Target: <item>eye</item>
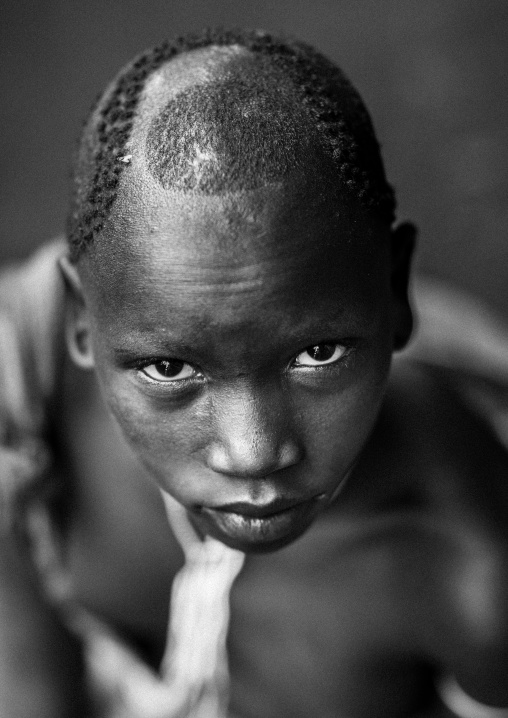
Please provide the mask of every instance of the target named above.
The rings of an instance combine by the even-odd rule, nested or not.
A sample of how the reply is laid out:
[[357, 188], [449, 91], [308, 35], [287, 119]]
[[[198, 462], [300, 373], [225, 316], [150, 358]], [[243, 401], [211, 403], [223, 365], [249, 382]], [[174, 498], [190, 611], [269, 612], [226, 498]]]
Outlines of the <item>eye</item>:
[[173, 359], [157, 361], [141, 368], [141, 372], [154, 381], [163, 383], [174, 382], [190, 378], [196, 375], [196, 370], [189, 364], [181, 360]]
[[347, 351], [347, 347], [340, 344], [330, 343], [322, 343], [307, 348], [296, 357], [294, 364], [295, 366], [316, 367], [334, 363], [343, 357]]

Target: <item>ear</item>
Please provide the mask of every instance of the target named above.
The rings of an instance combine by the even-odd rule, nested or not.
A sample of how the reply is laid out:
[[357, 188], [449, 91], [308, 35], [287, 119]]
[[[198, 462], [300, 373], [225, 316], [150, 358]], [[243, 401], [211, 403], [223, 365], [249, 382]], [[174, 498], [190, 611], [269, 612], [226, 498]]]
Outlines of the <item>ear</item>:
[[66, 291], [65, 336], [67, 347], [70, 355], [75, 364], [84, 369], [90, 369], [95, 366], [91, 338], [89, 313], [86, 302], [82, 284], [75, 264], [71, 262], [68, 256], [62, 256], [59, 261], [59, 267], [64, 280]]
[[404, 348], [409, 340], [413, 327], [413, 315], [409, 301], [408, 292], [411, 267], [411, 262], [416, 241], [417, 229], [412, 223], [404, 222], [396, 227], [391, 234], [391, 286], [394, 311], [394, 323], [393, 346], [394, 350], [400, 350]]

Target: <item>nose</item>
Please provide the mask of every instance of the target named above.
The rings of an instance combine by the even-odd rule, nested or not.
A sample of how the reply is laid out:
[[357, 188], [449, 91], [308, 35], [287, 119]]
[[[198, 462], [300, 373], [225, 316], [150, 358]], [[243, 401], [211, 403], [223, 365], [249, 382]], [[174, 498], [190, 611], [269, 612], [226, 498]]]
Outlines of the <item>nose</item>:
[[257, 392], [246, 390], [225, 392], [222, 396], [214, 398], [213, 425], [213, 438], [208, 447], [207, 466], [214, 471], [228, 476], [240, 478], [262, 478], [270, 474], [298, 463], [303, 458], [303, 451], [292, 425], [290, 413], [283, 398], [273, 391]]

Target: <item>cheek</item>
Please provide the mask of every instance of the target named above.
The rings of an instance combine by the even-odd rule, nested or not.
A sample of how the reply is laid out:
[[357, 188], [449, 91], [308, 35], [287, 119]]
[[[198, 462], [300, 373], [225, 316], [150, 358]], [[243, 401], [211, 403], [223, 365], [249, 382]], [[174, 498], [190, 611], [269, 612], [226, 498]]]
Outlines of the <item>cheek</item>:
[[111, 400], [111, 408], [131, 445], [140, 452], [148, 452], [153, 458], [186, 454], [196, 454], [204, 443], [204, 427], [199, 412], [191, 410], [187, 407], [179, 410], [174, 408], [170, 410], [162, 403], [147, 401], [145, 397], [120, 390]]
[[[314, 389], [293, 386], [288, 409], [293, 415], [293, 425], [304, 448], [306, 460], [301, 468], [309, 473], [308, 479], [327, 476], [331, 479], [346, 472], [358, 457], [375, 421], [383, 396], [390, 363], [389, 341], [380, 340], [367, 352], [359, 356], [340, 382]], [[179, 401], [170, 401], [146, 395], [132, 380], [129, 373], [112, 367], [98, 351], [96, 358], [96, 371], [107, 403], [128, 442], [140, 460], [160, 484], [170, 481], [176, 488], [189, 478], [190, 471], [195, 482], [203, 473], [203, 465], [208, 446], [213, 440], [213, 407], [205, 395]]]
[[364, 395], [360, 392], [351, 390], [334, 397], [330, 397], [311, 408], [307, 406], [305, 414], [301, 414], [301, 433], [304, 437], [307, 460], [311, 466], [342, 475], [354, 463], [366, 442], [375, 422], [380, 404], [380, 399], [374, 400], [372, 394]]
[[300, 434], [304, 439], [308, 458], [314, 466], [335, 467], [339, 472], [347, 470], [356, 459], [364, 446], [377, 418], [385, 392], [390, 366], [391, 355], [388, 340], [383, 347], [377, 347], [378, 351], [369, 352], [369, 355], [358, 359], [347, 380], [339, 391], [324, 392], [311, 397], [303, 395], [298, 396], [296, 400], [295, 413], [299, 418]]
[[195, 457], [199, 455], [208, 440], [208, 423], [205, 419], [203, 409], [199, 402], [188, 403], [169, 401], [146, 396], [131, 379], [127, 372], [115, 370], [104, 363], [96, 368], [103, 395], [110, 411], [118, 423], [127, 441], [138, 457], [153, 473], [171, 460], [174, 463], [184, 457]]

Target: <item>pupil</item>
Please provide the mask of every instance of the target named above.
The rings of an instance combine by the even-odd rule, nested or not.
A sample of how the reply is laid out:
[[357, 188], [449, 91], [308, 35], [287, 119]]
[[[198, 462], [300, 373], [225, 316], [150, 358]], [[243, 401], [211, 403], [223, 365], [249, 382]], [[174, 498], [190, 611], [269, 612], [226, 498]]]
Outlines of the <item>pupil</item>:
[[175, 360], [169, 361], [162, 361], [155, 363], [158, 373], [167, 378], [170, 378], [178, 375], [181, 371], [183, 367], [184, 363], [183, 361]]
[[307, 351], [310, 356], [316, 361], [325, 361], [329, 359], [333, 356], [335, 350], [335, 346], [331, 344], [322, 344], [309, 348]]

